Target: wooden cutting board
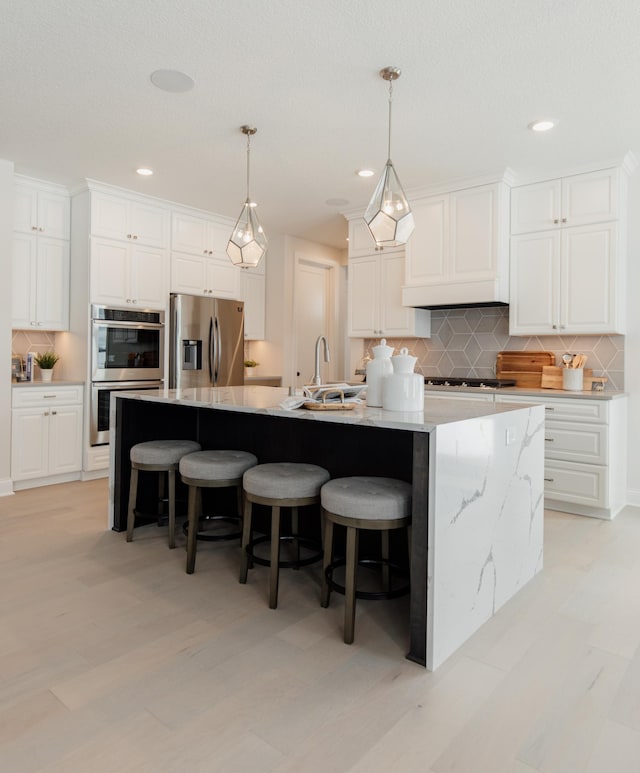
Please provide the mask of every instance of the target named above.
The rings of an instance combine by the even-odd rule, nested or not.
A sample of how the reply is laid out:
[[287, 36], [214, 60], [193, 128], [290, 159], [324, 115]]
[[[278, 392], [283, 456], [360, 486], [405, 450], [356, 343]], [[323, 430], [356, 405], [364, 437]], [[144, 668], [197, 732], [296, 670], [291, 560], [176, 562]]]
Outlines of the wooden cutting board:
[[504, 351], [498, 353], [496, 361], [496, 379], [511, 379], [516, 381], [516, 386], [532, 388], [537, 388], [541, 386], [543, 367], [555, 365], [555, 353], [546, 351]]
[[[565, 368], [557, 366], [544, 366], [542, 372], [541, 387], [552, 389], [563, 389], [563, 382], [562, 373]], [[583, 369], [583, 390], [591, 391], [593, 379], [592, 377], [593, 369]]]

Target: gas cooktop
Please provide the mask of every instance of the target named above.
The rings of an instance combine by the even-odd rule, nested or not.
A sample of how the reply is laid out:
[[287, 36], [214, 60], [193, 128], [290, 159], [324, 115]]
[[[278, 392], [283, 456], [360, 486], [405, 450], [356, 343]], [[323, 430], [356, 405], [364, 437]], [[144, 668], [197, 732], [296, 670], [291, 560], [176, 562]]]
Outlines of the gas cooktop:
[[512, 387], [516, 385], [515, 380], [495, 379], [466, 378], [454, 377], [425, 377], [425, 385], [430, 386], [451, 386], [467, 388], [497, 388]]

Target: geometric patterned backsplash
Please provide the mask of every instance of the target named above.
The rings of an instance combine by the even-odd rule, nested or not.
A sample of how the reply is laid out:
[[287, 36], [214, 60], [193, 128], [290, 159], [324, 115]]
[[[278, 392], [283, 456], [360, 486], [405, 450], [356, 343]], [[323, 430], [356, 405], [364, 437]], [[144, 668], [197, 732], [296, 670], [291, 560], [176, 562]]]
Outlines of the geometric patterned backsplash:
[[[586, 354], [586, 367], [593, 368], [593, 376], [607, 376], [606, 390], [624, 390], [624, 335], [592, 336], [509, 336], [508, 307], [486, 307], [466, 309], [435, 310], [431, 312], [431, 325], [432, 337], [425, 339], [388, 339], [388, 344], [398, 350], [406, 345], [411, 355], [418, 357], [415, 370], [427, 376], [494, 378], [497, 352], [509, 350], [516, 351], [537, 350], [552, 351], [556, 356], [556, 365], [561, 364], [561, 355], [566, 352]], [[366, 339], [365, 344], [365, 353], [372, 357], [371, 347], [377, 345], [380, 339]]]
[[22, 330], [12, 330], [12, 353], [21, 356], [25, 360], [27, 352], [32, 351], [38, 353], [42, 353], [55, 350], [55, 333], [51, 332]]

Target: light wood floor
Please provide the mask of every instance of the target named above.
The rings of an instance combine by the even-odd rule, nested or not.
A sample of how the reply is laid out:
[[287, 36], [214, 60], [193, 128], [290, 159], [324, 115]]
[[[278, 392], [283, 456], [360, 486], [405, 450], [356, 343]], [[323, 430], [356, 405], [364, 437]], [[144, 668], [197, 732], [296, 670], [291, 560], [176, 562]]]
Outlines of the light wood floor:
[[407, 602], [359, 602], [355, 644], [346, 647], [341, 640], [342, 599], [338, 596], [327, 611], [319, 607], [319, 570], [281, 572], [280, 609], [267, 609], [265, 567], [255, 567], [245, 587], [237, 582], [238, 548], [228, 544], [200, 544], [195, 575], [184, 574], [184, 549], [167, 550], [165, 530], [152, 526], [136, 530], [135, 541], [126, 545], [124, 535], [106, 531], [106, 482], [95, 481], [33, 489], [0, 500], [0, 771], [12, 773], [208, 771], [328, 771], [450, 773], [638, 773], [640, 763], [640, 511], [628, 509], [612, 523], [550, 512], [546, 513], [545, 570], [437, 671], [431, 674], [405, 660]]

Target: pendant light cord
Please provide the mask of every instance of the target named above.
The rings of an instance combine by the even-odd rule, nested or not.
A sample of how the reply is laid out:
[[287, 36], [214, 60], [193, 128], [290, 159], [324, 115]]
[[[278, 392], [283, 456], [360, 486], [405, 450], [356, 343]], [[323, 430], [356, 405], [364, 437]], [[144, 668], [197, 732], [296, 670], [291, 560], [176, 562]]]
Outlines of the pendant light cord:
[[246, 200], [249, 205], [250, 202], [250, 142], [251, 134], [247, 132], [247, 193]]
[[392, 160], [390, 151], [391, 147], [391, 137], [392, 115], [392, 96], [393, 80], [389, 80], [389, 89], [388, 112], [388, 161]]

